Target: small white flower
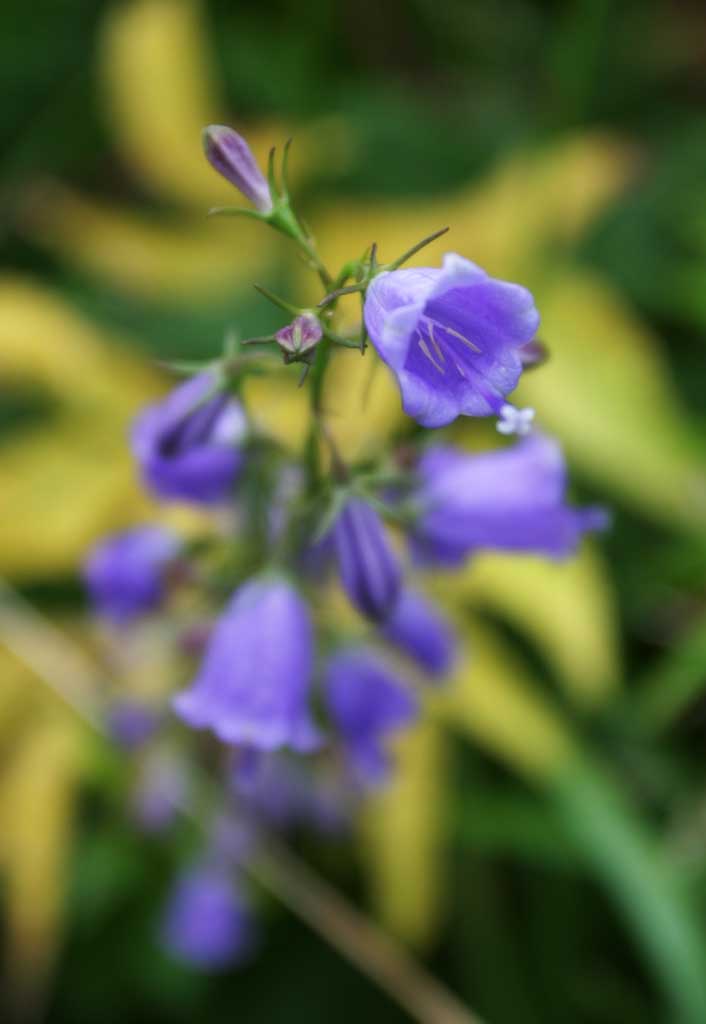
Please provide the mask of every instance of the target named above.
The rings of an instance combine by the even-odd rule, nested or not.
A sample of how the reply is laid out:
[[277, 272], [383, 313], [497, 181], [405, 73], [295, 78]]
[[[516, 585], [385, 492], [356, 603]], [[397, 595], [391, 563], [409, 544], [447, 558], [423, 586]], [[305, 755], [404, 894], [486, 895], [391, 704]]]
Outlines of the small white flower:
[[508, 403], [502, 406], [500, 410], [500, 418], [496, 424], [496, 428], [501, 434], [508, 435], [516, 434], [519, 436], [525, 436], [530, 433], [535, 415], [535, 410], [532, 408], [519, 409]]

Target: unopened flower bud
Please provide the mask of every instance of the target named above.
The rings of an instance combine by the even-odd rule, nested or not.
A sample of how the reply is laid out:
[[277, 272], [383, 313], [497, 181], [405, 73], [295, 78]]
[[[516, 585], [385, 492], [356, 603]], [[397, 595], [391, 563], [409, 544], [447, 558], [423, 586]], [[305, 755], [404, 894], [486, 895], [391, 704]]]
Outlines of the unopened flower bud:
[[275, 337], [287, 360], [304, 356], [316, 346], [323, 336], [322, 328], [317, 317], [312, 314], [304, 314], [297, 317], [288, 325], [276, 333]]
[[203, 142], [205, 155], [215, 170], [230, 182], [263, 214], [269, 214], [274, 208], [268, 184], [253, 155], [245, 139], [229, 127], [220, 125], [211, 125], [203, 130]]

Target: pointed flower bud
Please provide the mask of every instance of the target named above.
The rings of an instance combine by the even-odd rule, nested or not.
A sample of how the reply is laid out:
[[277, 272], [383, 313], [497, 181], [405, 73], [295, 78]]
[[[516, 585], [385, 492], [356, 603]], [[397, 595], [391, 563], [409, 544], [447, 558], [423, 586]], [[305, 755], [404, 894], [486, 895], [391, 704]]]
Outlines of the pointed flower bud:
[[277, 332], [275, 336], [278, 344], [285, 354], [285, 360], [303, 356], [312, 351], [324, 335], [318, 318], [312, 314], [304, 314], [297, 317], [288, 325]]
[[329, 662], [327, 673], [326, 700], [333, 722], [341, 737], [348, 762], [356, 779], [364, 785], [377, 785], [385, 781], [389, 771], [389, 759], [383, 743], [390, 735], [414, 720], [418, 713], [418, 704], [414, 696], [370, 650], [364, 648], [341, 651]]
[[491, 278], [483, 269], [453, 253], [445, 255], [442, 268], [403, 269], [384, 272], [374, 278], [367, 291], [364, 313], [365, 322], [372, 344], [397, 377], [405, 412], [426, 427], [443, 427], [460, 415], [477, 416], [498, 415], [507, 395], [516, 387], [522, 370], [521, 349], [534, 338], [540, 320], [531, 293], [519, 285]]
[[98, 613], [116, 624], [124, 624], [158, 607], [164, 598], [166, 570], [177, 554], [180, 546], [179, 538], [170, 531], [156, 526], [145, 526], [126, 531], [104, 540], [93, 549], [84, 565], [83, 578], [93, 605]]
[[167, 951], [178, 960], [202, 970], [218, 970], [246, 959], [253, 947], [254, 923], [251, 912], [242, 894], [233, 884], [226, 869], [219, 865], [202, 864], [193, 868], [179, 878], [169, 900], [162, 923], [162, 942]]
[[232, 184], [263, 214], [269, 214], [274, 208], [268, 184], [253, 155], [245, 139], [230, 127], [219, 125], [211, 125], [203, 130], [203, 144], [205, 154], [212, 167]]
[[313, 631], [307, 606], [292, 585], [282, 577], [266, 575], [251, 579], [237, 590], [214, 629], [199, 674], [190, 688], [174, 699], [174, 710], [185, 722], [195, 728], [209, 728], [226, 744], [247, 744], [258, 750], [272, 750], [285, 746], [305, 753], [319, 746], [320, 737], [309, 713], [308, 702], [313, 666]]
[[383, 524], [378, 514], [366, 501], [355, 497], [348, 500], [333, 526], [332, 535], [336, 552], [342, 584], [351, 602], [362, 614], [375, 621], [383, 621], [390, 614], [400, 593], [402, 578], [401, 566], [391, 546]]
[[479, 549], [528, 552], [560, 559], [573, 553], [585, 531], [606, 528], [608, 520], [605, 511], [597, 507], [573, 508], [567, 504], [565, 463], [558, 442], [535, 432], [508, 448], [475, 455], [447, 446], [435, 446], [424, 453], [418, 466], [419, 486], [414, 498], [421, 510], [413, 531], [413, 549], [422, 562], [453, 566], [461, 564], [468, 555]]
[[451, 669], [456, 651], [456, 640], [453, 630], [436, 607], [415, 591], [404, 590], [381, 631], [384, 638], [410, 657], [429, 675], [436, 678], [446, 675]]
[[133, 452], [140, 466], [145, 484], [159, 497], [183, 500], [206, 504], [226, 499], [242, 465], [242, 455], [239, 445], [245, 435], [246, 425], [245, 417], [240, 404], [220, 389], [214, 373], [205, 371], [176, 387], [162, 402], [149, 406], [135, 421], [132, 434]]

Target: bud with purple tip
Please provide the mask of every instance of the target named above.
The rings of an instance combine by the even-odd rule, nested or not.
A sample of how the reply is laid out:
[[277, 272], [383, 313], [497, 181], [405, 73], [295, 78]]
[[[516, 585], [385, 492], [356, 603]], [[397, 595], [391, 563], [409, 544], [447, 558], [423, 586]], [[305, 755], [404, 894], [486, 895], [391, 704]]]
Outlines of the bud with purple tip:
[[392, 611], [400, 592], [402, 581], [402, 570], [379, 515], [369, 503], [362, 499], [355, 497], [348, 500], [333, 527], [332, 535], [338, 561], [341, 581], [352, 604], [365, 616], [375, 621], [383, 621]]
[[284, 354], [285, 362], [290, 362], [305, 356], [313, 350], [324, 335], [318, 318], [312, 314], [304, 314], [297, 317], [288, 325], [277, 332], [275, 336], [277, 342]]
[[219, 125], [211, 125], [203, 130], [203, 144], [205, 154], [212, 167], [238, 189], [253, 205], [261, 213], [266, 215], [272, 212], [273, 204], [268, 184], [253, 155], [245, 139], [230, 127]]

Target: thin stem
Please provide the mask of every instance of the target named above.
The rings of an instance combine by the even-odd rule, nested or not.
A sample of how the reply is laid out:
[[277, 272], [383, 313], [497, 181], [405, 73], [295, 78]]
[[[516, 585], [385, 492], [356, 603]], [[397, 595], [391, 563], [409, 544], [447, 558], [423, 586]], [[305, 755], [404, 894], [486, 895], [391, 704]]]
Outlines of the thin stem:
[[431, 976], [400, 946], [348, 903], [342, 896], [289, 850], [270, 839], [254, 867], [253, 876], [279, 898], [382, 988], [420, 1024], [481, 1024], [480, 1018], [473, 1014], [451, 993]]
[[[241, 866], [254, 880], [270, 890], [279, 900], [382, 988], [420, 1024], [482, 1024], [481, 1020], [467, 1009], [389, 936], [383, 933], [283, 845], [268, 837], [256, 860]], [[103, 702], [96, 695], [99, 669], [85, 653], [22, 597], [5, 580], [0, 579], [0, 642], [27, 665], [45, 685], [101, 736], [107, 739]], [[184, 798], [172, 801], [175, 808], [203, 830], [203, 821], [198, 808]]]

